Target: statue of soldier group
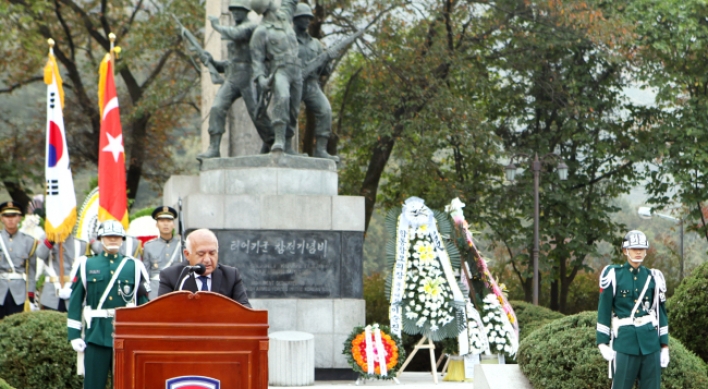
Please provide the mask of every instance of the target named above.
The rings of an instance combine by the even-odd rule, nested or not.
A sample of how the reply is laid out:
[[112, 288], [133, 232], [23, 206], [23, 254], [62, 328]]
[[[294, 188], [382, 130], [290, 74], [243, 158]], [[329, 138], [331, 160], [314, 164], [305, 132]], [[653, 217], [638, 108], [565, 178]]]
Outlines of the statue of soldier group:
[[[326, 51], [321, 42], [311, 37], [307, 29], [314, 16], [309, 5], [292, 0], [283, 0], [279, 9], [272, 0], [231, 0], [229, 7], [235, 26], [220, 25], [218, 17], [209, 16], [212, 27], [221, 35], [221, 39], [227, 41], [228, 57], [227, 61], [215, 61], [211, 54], [198, 47], [192, 36], [182, 27], [182, 35], [189, 34], [188, 40], [212, 75], [212, 82], [222, 82], [210, 110], [208, 131], [210, 138], [208, 150], [198, 156], [203, 159], [220, 157], [219, 145], [225, 130], [227, 113], [232, 104], [239, 98], [243, 99], [247, 110], [263, 143], [261, 153], [278, 151], [293, 155], [298, 155], [291, 142], [297, 129], [297, 120], [301, 101], [314, 114], [316, 144], [313, 156], [338, 161], [338, 157], [330, 155], [327, 151], [327, 143], [331, 135], [331, 107], [319, 84], [319, 77], [331, 73], [329, 61], [334, 58], [339, 50], [361, 35], [361, 31], [345, 39]], [[262, 15], [262, 21], [258, 24], [248, 20], [250, 10]], [[222, 81], [217, 73], [223, 73], [226, 78]]]

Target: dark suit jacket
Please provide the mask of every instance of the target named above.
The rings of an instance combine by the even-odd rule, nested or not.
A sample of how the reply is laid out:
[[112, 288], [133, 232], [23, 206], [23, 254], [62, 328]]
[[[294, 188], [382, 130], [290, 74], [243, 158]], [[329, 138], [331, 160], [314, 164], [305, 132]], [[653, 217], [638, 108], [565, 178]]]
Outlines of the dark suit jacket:
[[[237, 269], [233, 267], [218, 264], [216, 269], [212, 273], [212, 284], [211, 291], [224, 295], [245, 306], [251, 308], [241, 277]], [[178, 290], [183, 279], [190, 273], [186, 269], [182, 274], [182, 271], [187, 264], [180, 263], [171, 266], [160, 271], [160, 282], [158, 292], [159, 296]], [[197, 284], [195, 279], [190, 276], [184, 283], [182, 290], [197, 292]]]

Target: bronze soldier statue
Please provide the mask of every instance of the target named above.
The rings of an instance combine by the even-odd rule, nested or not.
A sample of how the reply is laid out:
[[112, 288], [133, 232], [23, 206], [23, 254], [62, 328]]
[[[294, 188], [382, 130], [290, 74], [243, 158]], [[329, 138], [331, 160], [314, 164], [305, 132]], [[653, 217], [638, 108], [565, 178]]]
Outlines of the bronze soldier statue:
[[225, 61], [215, 61], [208, 52], [203, 52], [207, 55], [201, 57], [206, 66], [210, 63], [215, 67], [217, 71], [225, 73], [226, 78], [216, 95], [210, 112], [208, 132], [210, 136], [209, 149], [197, 157], [202, 158], [215, 158], [220, 157], [219, 145], [225, 129], [227, 113], [234, 101], [242, 96], [247, 110], [261, 138], [264, 142], [272, 140], [269, 118], [265, 115], [256, 116], [256, 99], [252, 84], [251, 69], [251, 58], [249, 48], [249, 43], [257, 24], [248, 19], [248, 14], [251, 9], [249, 0], [231, 0], [229, 7], [236, 26], [220, 26], [218, 17], [210, 16], [209, 19], [215, 31], [219, 32], [224, 40], [228, 41], [227, 47], [229, 59]]
[[[310, 74], [303, 74], [304, 80], [302, 94], [302, 99], [307, 109], [314, 113], [315, 121], [316, 148], [313, 154], [314, 157], [331, 159], [338, 163], [339, 158], [331, 155], [327, 152], [327, 143], [331, 135], [331, 119], [332, 113], [330, 103], [320, 87], [319, 75], [329, 75], [331, 71], [331, 65], [327, 62]], [[325, 52], [322, 43], [309, 35], [307, 29], [314, 16], [309, 5], [305, 3], [298, 3], [293, 18], [293, 22], [299, 45], [299, 58], [302, 64], [306, 64]]]
[[283, 151], [290, 154], [297, 154], [292, 148], [292, 138], [295, 132], [302, 92], [302, 78], [300, 61], [298, 57], [298, 42], [292, 26], [292, 18], [296, 8], [297, 0], [283, 0], [279, 9], [273, 0], [254, 0], [251, 5], [254, 11], [264, 16], [261, 23], [254, 32], [250, 44], [252, 64], [253, 78], [257, 85], [260, 97], [258, 111], [265, 111], [266, 99], [261, 97], [269, 91], [272, 95], [272, 100], [268, 113], [273, 131], [274, 140], [270, 151]]

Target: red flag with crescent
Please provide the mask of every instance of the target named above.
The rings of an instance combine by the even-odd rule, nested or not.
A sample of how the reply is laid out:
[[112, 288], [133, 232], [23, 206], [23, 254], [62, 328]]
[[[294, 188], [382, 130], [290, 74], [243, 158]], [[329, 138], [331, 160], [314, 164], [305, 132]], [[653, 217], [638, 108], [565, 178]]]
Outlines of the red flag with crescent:
[[110, 54], [107, 54], [101, 64], [99, 75], [99, 105], [101, 116], [98, 173], [99, 203], [99, 221], [114, 220], [120, 221], [127, 230], [129, 222], [127, 204], [125, 158], [119, 108], [113, 72], [113, 65]]

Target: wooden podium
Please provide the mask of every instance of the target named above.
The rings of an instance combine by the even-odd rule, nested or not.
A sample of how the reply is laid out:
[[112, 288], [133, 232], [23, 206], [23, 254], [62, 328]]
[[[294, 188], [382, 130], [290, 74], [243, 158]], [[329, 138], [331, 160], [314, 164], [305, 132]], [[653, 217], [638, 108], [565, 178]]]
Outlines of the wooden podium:
[[[268, 389], [268, 312], [249, 309], [220, 294], [209, 292], [198, 292], [180, 291], [164, 295], [140, 307], [116, 309], [114, 331], [114, 389], [153, 389], [174, 387], [225, 389]], [[187, 380], [192, 386], [186, 385]]]

